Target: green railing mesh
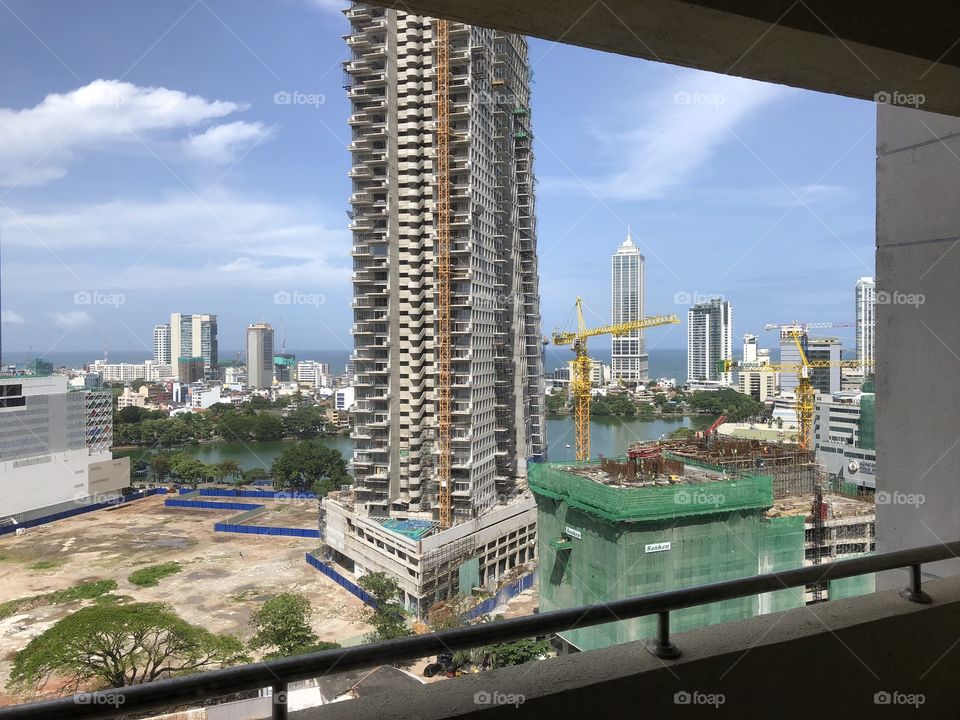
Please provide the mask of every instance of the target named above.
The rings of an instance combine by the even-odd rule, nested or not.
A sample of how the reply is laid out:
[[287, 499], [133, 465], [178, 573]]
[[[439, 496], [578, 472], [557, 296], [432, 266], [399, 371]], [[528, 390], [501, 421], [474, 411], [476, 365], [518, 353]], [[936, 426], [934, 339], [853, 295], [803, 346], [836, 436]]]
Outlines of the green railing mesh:
[[[529, 476], [529, 484], [534, 493], [557, 500], [562, 500], [572, 506], [595, 514], [610, 521], [648, 522], [683, 517], [713, 515], [742, 510], [757, 510], [769, 508], [773, 503], [772, 479], [763, 475], [745, 475], [726, 480], [697, 483], [679, 483], [654, 487], [624, 487], [605, 485], [566, 471], [570, 463], [541, 463], [532, 466]], [[599, 468], [599, 462], [587, 462], [578, 466]]]

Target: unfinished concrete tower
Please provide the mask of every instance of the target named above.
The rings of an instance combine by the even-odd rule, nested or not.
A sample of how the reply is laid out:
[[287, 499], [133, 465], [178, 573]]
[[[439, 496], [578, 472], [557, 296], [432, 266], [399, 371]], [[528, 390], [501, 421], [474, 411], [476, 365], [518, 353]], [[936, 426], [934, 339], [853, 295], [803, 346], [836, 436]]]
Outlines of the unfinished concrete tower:
[[448, 342], [450, 362], [450, 442], [453, 524], [473, 518], [514, 496], [528, 461], [546, 457], [530, 119], [527, 44], [522, 37], [452, 22], [447, 25], [450, 330], [443, 337], [438, 330], [437, 243], [436, 20], [395, 10], [355, 4], [349, 10], [351, 59], [345, 63], [345, 80], [351, 102], [352, 216], [354, 271], [354, 365], [357, 378], [354, 470], [357, 506], [372, 517], [436, 515], [438, 452], [438, 359], [441, 342]]

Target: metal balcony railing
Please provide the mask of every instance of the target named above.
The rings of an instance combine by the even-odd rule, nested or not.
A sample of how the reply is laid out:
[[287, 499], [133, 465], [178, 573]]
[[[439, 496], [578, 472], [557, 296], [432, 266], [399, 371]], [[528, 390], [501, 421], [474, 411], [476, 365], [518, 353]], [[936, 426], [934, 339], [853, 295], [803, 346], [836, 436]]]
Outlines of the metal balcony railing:
[[658, 636], [646, 645], [652, 654], [667, 659], [679, 657], [682, 651], [669, 640], [669, 612], [695, 606], [872, 573], [909, 567], [909, 586], [900, 593], [908, 602], [931, 603], [931, 598], [921, 588], [921, 564], [960, 558], [960, 541], [944, 543], [748, 577], [505, 620], [410, 637], [244, 665], [142, 684], [76, 695], [60, 699], [0, 708], [0, 720], [58, 720], [111, 717], [199, 702], [208, 699], [272, 687], [274, 719], [287, 719], [286, 697], [288, 684], [334, 672], [344, 672], [493, 644], [652, 615], [658, 615]]

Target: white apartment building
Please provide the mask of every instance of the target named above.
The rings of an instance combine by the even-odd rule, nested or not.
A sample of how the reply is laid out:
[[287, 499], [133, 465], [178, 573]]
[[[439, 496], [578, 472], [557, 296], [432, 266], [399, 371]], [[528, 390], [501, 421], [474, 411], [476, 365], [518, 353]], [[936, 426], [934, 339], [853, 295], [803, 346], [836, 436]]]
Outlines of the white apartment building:
[[355, 388], [349, 386], [338, 389], [335, 393], [335, 400], [334, 407], [339, 412], [349, 411], [355, 403]]
[[172, 313], [170, 323], [171, 364], [176, 367], [179, 358], [202, 357], [204, 361], [204, 371], [208, 378], [212, 379], [213, 370], [218, 364], [217, 316], [210, 314], [190, 314]]
[[732, 307], [730, 303], [720, 298], [714, 298], [707, 302], [693, 305], [688, 312], [688, 326], [687, 367], [688, 384], [696, 382], [716, 383], [726, 386], [732, 385], [732, 372], [722, 372], [719, 365], [722, 360], [732, 360]]
[[174, 364], [171, 353], [171, 328], [170, 324], [159, 324], [154, 326], [153, 342], [154, 344], [154, 363], [161, 365], [167, 365], [171, 366]]
[[274, 375], [274, 332], [272, 326], [267, 323], [256, 323], [248, 327], [246, 336], [247, 374], [247, 383], [249, 388], [262, 389], [272, 387]]
[[855, 288], [856, 349], [857, 359], [861, 364], [861, 370], [866, 374], [871, 373], [874, 356], [875, 312], [876, 291], [874, 277], [862, 277], [857, 282]]
[[[380, 517], [436, 512], [437, 325], [434, 209], [436, 188], [435, 95], [435, 20], [401, 11], [354, 4], [346, 13], [352, 28], [346, 38], [352, 56], [345, 64], [349, 85], [353, 192], [351, 196], [354, 270], [355, 453], [353, 462], [357, 502], [364, 512]], [[449, 24], [450, 185], [452, 261], [452, 488], [454, 523], [478, 516], [514, 493], [529, 460], [544, 459], [546, 450], [530, 113], [529, 65], [524, 37], [453, 22]]]
[[98, 373], [104, 382], [131, 382], [136, 379], [140, 379], [150, 382], [155, 382], [174, 378], [176, 373], [171, 365], [161, 365], [149, 360], [139, 364], [127, 363], [107, 363], [101, 360], [96, 360], [90, 368], [91, 372]]
[[0, 519], [11, 518], [21, 521], [48, 515], [120, 496], [123, 489], [129, 486], [129, 458], [113, 459], [110, 449], [112, 442], [112, 391], [68, 390], [66, 375], [53, 375], [44, 377], [0, 378]]
[[[778, 373], [752, 370], [740, 370], [738, 373], [737, 388], [739, 392], [750, 395], [761, 402], [776, 394], [777, 388]], [[743, 337], [742, 362], [758, 365], [770, 365], [770, 350], [765, 348], [759, 348], [757, 335], [747, 333]]]
[[[645, 277], [645, 259], [633, 242], [628, 228], [627, 237], [611, 257], [611, 324], [617, 324], [639, 320], [644, 317]], [[649, 358], [645, 350], [643, 331], [636, 330], [621, 336], [612, 336], [611, 341], [611, 374], [613, 382], [623, 381], [630, 384], [644, 383], [648, 378]]]
[[313, 388], [329, 387], [331, 380], [329, 363], [319, 362], [311, 360], [302, 360], [296, 363], [296, 380], [298, 384]]

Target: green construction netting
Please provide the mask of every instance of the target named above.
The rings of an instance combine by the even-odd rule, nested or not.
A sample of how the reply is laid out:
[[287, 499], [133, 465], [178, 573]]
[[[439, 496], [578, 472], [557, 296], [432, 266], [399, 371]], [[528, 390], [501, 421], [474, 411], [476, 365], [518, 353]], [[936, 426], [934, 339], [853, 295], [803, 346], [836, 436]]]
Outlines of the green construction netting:
[[[738, 510], [756, 510], [769, 508], [773, 501], [771, 477], [760, 475], [745, 475], [731, 479], [712, 482], [673, 484], [654, 487], [634, 488], [605, 485], [565, 471], [570, 463], [541, 463], [532, 466], [529, 476], [529, 484], [534, 493], [557, 500], [612, 521], [653, 521], [681, 517], [712, 515]], [[578, 465], [599, 468], [601, 462], [578, 463]], [[711, 470], [723, 472], [716, 468], [704, 466]]]
[[860, 423], [859, 446], [864, 449], [875, 450], [875, 394], [865, 392], [861, 395], [860, 402]]
[[[876, 592], [876, 573], [871, 573], [863, 575], [828, 581], [827, 597], [830, 601], [870, 594]], [[854, 556], [844, 556], [843, 560], [851, 557], [862, 557], [873, 553], [861, 553]]]
[[479, 577], [479, 556], [466, 561], [458, 567], [459, 583], [459, 591], [461, 595], [468, 596], [472, 595], [474, 588], [480, 586]]
[[[538, 505], [538, 532], [540, 548], [540, 592], [541, 612], [800, 567], [804, 564], [804, 517], [766, 518], [765, 511], [770, 505], [770, 477], [759, 476], [706, 484], [727, 497], [707, 514], [694, 504], [675, 501], [672, 493], [683, 487], [634, 489], [600, 486], [587, 479], [564, 473], [559, 466], [539, 465], [531, 470], [531, 483]], [[671, 631], [680, 632], [803, 605], [803, 588], [795, 588], [671, 612]], [[656, 617], [647, 617], [564, 632], [560, 635], [584, 651], [620, 643], [654, 636]], [[558, 549], [551, 541], [561, 538], [569, 539], [571, 550]], [[628, 499], [616, 500], [615, 493], [628, 494]]]

